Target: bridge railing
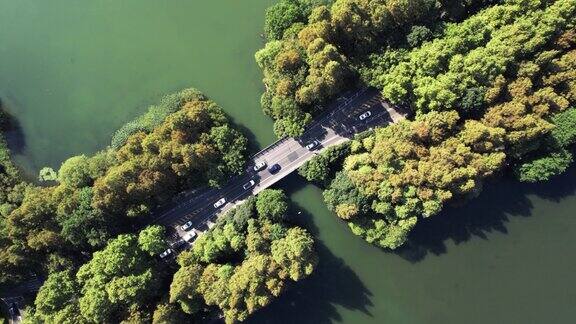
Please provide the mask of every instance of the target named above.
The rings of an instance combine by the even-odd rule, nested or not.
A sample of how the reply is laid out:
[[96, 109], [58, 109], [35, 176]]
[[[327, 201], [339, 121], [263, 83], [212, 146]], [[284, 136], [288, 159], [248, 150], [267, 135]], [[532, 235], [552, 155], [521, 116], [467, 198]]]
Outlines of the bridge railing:
[[[316, 117], [313, 122], [305, 126], [305, 132], [309, 130], [318, 124], [324, 122], [327, 118], [331, 116], [338, 111], [342, 109], [351, 103], [355, 99], [360, 95], [367, 91], [369, 88], [363, 88], [358, 90], [352, 95], [348, 97], [345, 97], [344, 102], [340, 104], [334, 108], [326, 111], [317, 116]], [[250, 158], [253, 160], [266, 153], [272, 150], [290, 138], [291, 137], [284, 136], [275, 142], [269, 145], [258, 152], [253, 154]]]
[[265, 153], [270, 151], [278, 146], [290, 138], [291, 137], [284, 136], [275, 142], [269, 145], [258, 152], [252, 155], [251, 158], [253, 160]]

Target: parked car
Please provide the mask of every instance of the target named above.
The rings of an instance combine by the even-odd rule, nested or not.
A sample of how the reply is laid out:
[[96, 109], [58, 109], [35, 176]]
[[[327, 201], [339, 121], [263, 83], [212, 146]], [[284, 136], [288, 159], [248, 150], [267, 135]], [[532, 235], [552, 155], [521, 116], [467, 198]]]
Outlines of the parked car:
[[208, 229], [211, 229], [217, 225], [213, 222], [209, 220], [208, 222], [207, 220], [207, 225]]
[[173, 250], [169, 248], [169, 249], [166, 250], [159, 255], [161, 259], [163, 259], [169, 256], [173, 253]]
[[370, 117], [371, 116], [371, 112], [370, 111], [366, 111], [366, 112], [362, 114], [359, 116], [359, 120], [361, 120], [361, 121], [366, 119]]
[[218, 208], [224, 205], [226, 202], [225, 198], [223, 198], [219, 199], [216, 203], [213, 204], [214, 208]]
[[265, 168], [267, 164], [266, 163], [265, 161], [261, 161], [257, 163], [256, 163], [253, 169], [255, 170], [253, 171], [257, 171], [256, 172], [261, 170]]
[[268, 170], [271, 174], [277, 173], [281, 168], [279, 164], [275, 164], [271, 166]]
[[246, 190], [250, 188], [255, 185], [255, 181], [253, 180], [251, 180], [243, 185], [243, 189]]
[[183, 240], [187, 242], [191, 242], [197, 235], [194, 231], [193, 231], [186, 233], [182, 238]]
[[19, 317], [20, 315], [19, 309], [18, 308], [16, 304], [17, 303], [11, 303], [10, 307], [9, 308], [9, 312], [10, 316], [14, 318], [15, 317]]
[[184, 243], [185, 242], [181, 239], [180, 239], [176, 241], [175, 241], [170, 244], [170, 248], [174, 250], [178, 250]]
[[189, 221], [185, 223], [186, 224], [181, 225], [180, 229], [183, 231], [187, 231], [192, 227], [193, 223], [192, 221]]
[[313, 140], [313, 141], [306, 145], [306, 147], [308, 150], [312, 150], [319, 146], [320, 144], [321, 143], [317, 140]]

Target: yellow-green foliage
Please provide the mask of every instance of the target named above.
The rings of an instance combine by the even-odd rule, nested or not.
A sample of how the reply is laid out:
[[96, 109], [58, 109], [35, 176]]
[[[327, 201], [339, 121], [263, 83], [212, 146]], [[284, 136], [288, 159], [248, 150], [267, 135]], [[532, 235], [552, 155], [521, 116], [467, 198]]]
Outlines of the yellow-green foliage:
[[[307, 231], [298, 227], [290, 227], [282, 221], [286, 216], [287, 208], [276, 209], [272, 212], [261, 207], [267, 205], [280, 205], [287, 206], [286, 196], [279, 191], [268, 189], [227, 213], [217, 226], [197, 239], [191, 251], [183, 253], [178, 260], [181, 267], [174, 276], [170, 289], [170, 302], [179, 304], [183, 312], [193, 315], [203, 303], [219, 307], [223, 312], [227, 323], [245, 320], [248, 315], [265, 306], [282, 293], [287, 282], [302, 280], [312, 273], [317, 263], [313, 239]], [[280, 211], [284, 215], [277, 215]]]

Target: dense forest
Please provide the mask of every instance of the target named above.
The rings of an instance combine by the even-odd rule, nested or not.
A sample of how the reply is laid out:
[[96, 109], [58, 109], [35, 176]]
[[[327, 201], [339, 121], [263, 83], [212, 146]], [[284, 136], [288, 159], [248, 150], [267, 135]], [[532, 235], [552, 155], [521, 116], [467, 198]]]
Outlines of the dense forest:
[[174, 276], [170, 289], [170, 302], [179, 304], [183, 312], [193, 314], [205, 304], [216, 306], [224, 312], [226, 322], [243, 321], [250, 314], [269, 303], [282, 292], [290, 281], [298, 281], [305, 278], [313, 272], [317, 262], [313, 239], [307, 231], [299, 227], [289, 225], [289, 207], [286, 196], [279, 190], [266, 189], [260, 193], [224, 215], [221, 221], [216, 227], [196, 241], [192, 249], [181, 254], [178, 259], [180, 267]]
[[306, 124], [324, 108], [323, 104], [343, 90], [351, 88], [357, 83], [362, 64], [368, 61], [370, 54], [393, 49], [399, 52], [389, 53], [393, 58], [448, 29], [447, 22], [461, 20], [475, 11], [496, 1], [485, 0], [481, 1], [391, 0], [344, 0], [340, 1], [304, 0], [283, 0], [266, 11], [265, 29], [268, 40], [265, 47], [256, 53], [256, 61], [263, 71], [266, 90], [261, 99], [263, 111], [275, 120], [274, 130], [278, 136], [301, 134]]
[[1, 142], [2, 146], [0, 202], [0, 283], [13, 282], [29, 276], [32, 269], [38, 274], [46, 274], [67, 269], [73, 269], [83, 263], [91, 253], [104, 247], [109, 239], [121, 233], [133, 231], [136, 220], [146, 218], [152, 209], [167, 202], [178, 192], [207, 185], [218, 186], [230, 175], [241, 172], [245, 160], [246, 140], [242, 134], [230, 126], [223, 110], [196, 90], [187, 89], [162, 101], [172, 103], [175, 107], [171, 114], [159, 114], [160, 109], [151, 109], [146, 115], [154, 127], [124, 133], [125, 142], [116, 149], [111, 147], [89, 157], [84, 155], [72, 157], [64, 162], [58, 171], [57, 185], [41, 187], [23, 181], [11, 162], [5, 144]]
[[[478, 195], [486, 179], [510, 171], [522, 182], [544, 181], [565, 171], [573, 161], [573, 150], [576, 137], [576, 0], [281, 0], [266, 11], [264, 28], [268, 43], [254, 56], [263, 72], [265, 91], [261, 99], [263, 112], [275, 120], [274, 131], [279, 136], [298, 136], [327, 103], [342, 91], [367, 86], [379, 89], [385, 101], [410, 108], [413, 118], [357, 135], [352, 141], [324, 150], [298, 170], [302, 176], [324, 187], [324, 198], [328, 208], [349, 225], [351, 232], [380, 247], [394, 249], [406, 243], [413, 228], [421, 219], [438, 215], [447, 203], [464, 201]], [[113, 134], [110, 146], [92, 156], [80, 155], [66, 160], [54, 174], [54, 183], [42, 187], [24, 180], [11, 160], [5, 141], [0, 137], [0, 285], [19, 283], [33, 274], [47, 278], [25, 320], [31, 323], [174, 323], [213, 319], [216, 310], [222, 312], [227, 323], [242, 321], [281, 294], [291, 283], [304, 279], [314, 271], [318, 261], [311, 234], [291, 223], [291, 209], [283, 191], [267, 189], [219, 217], [215, 227], [200, 236], [191, 249], [180, 254], [175, 265], [159, 261], [158, 254], [167, 248], [165, 228], [158, 226], [141, 227], [157, 208], [170, 202], [177, 193], [208, 186], [219, 188], [233, 175], [242, 173], [246, 158], [247, 138], [232, 126], [222, 109], [194, 88], [167, 96]], [[0, 130], [10, 126], [7, 116], [0, 115]]]
[[213, 309], [222, 309], [227, 323], [245, 319], [251, 313], [268, 304], [281, 293], [289, 282], [301, 280], [311, 274], [317, 263], [313, 239], [305, 230], [288, 224], [289, 205], [283, 192], [278, 190], [266, 190], [222, 216], [217, 224], [211, 231], [201, 235], [191, 249], [179, 255], [177, 269], [158, 260], [157, 254], [167, 248], [164, 229], [157, 225], [148, 227], [137, 234], [122, 234], [108, 241], [104, 249], [94, 253], [92, 257], [76, 271], [68, 268], [52, 271], [39, 292], [26, 320], [31, 323], [105, 323], [109, 322], [136, 323], [180, 323], [209, 318]]
[[[419, 1], [364, 1], [346, 0], [312, 9], [333, 20], [342, 7], [351, 8], [346, 24], [337, 38], [331, 38], [349, 65], [351, 73], [363, 84], [381, 89], [383, 98], [393, 103], [410, 106], [416, 117], [359, 137], [338, 154], [322, 154], [305, 165], [299, 172], [307, 178], [326, 185], [324, 196], [328, 207], [348, 223], [354, 233], [379, 246], [394, 249], [405, 243], [408, 234], [419, 219], [436, 215], [447, 202], [472, 198], [479, 193], [486, 178], [510, 168], [523, 181], [533, 182], [545, 180], [566, 170], [573, 159], [570, 147], [576, 140], [576, 14], [576, 0], [542, 1], [504, 1], [483, 9], [476, 4], [473, 10], [466, 9], [455, 18], [448, 12], [435, 16], [435, 21], [417, 20], [431, 15], [418, 13], [426, 6], [407, 6], [404, 10], [419, 10], [400, 17], [409, 17], [413, 26], [405, 29], [404, 40], [383, 40], [380, 31], [385, 20], [374, 21], [374, 13], [389, 10], [391, 3], [413, 4]], [[299, 39], [306, 35], [306, 29], [317, 24], [316, 19], [307, 23], [297, 35]], [[443, 7], [436, 5], [432, 11], [437, 13]], [[275, 63], [285, 53], [287, 49], [276, 56]], [[382, 46], [374, 50], [369, 44]], [[284, 39], [290, 38], [286, 29]], [[310, 106], [302, 105], [301, 112]]]
[[212, 318], [215, 310], [222, 310], [227, 322], [243, 320], [251, 313], [268, 304], [291, 282], [300, 280], [311, 274], [317, 262], [313, 239], [304, 229], [290, 225], [290, 207], [284, 193], [279, 190], [265, 190], [219, 218], [214, 228], [199, 237], [192, 248], [178, 256], [178, 264], [161, 261], [158, 255], [168, 248], [165, 229], [157, 224], [138, 230], [156, 208], [168, 202], [179, 192], [205, 186], [219, 187], [232, 175], [243, 171], [247, 139], [231, 126], [222, 109], [195, 89], [187, 89], [162, 99], [158, 105], [151, 106], [145, 114], [126, 124], [115, 133], [110, 147], [92, 156], [75, 156], [65, 161], [57, 172], [56, 185], [42, 187], [23, 181], [11, 161], [5, 143], [0, 141], [2, 152], [2, 205], [0, 223], [0, 284], [17, 283], [33, 274], [46, 278], [32, 306], [26, 312], [25, 321], [31, 323], [174, 323]]

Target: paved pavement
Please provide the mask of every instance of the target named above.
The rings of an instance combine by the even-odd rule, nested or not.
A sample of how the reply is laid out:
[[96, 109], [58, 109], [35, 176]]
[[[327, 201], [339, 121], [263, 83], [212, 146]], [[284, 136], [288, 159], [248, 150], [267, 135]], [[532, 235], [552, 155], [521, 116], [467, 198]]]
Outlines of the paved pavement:
[[24, 282], [16, 286], [9, 288], [4, 287], [0, 293], [0, 299], [2, 303], [2, 307], [9, 315], [9, 324], [17, 324], [21, 323], [22, 319], [21, 313], [24, 306], [25, 306], [24, 295], [34, 294], [39, 290], [43, 283], [43, 280], [38, 277], [34, 276]]
[[[374, 127], [393, 123], [404, 118], [404, 114], [383, 100], [376, 89], [364, 89], [356, 92], [345, 94], [327, 107], [327, 111], [308, 127], [304, 134], [298, 138], [283, 138], [254, 155], [249, 162], [245, 173], [231, 179], [223, 188], [185, 194], [179, 198], [178, 204], [173, 208], [161, 213], [151, 222], [166, 226], [170, 231], [171, 240], [178, 240], [184, 233], [179, 226], [190, 220], [193, 222], [193, 230], [200, 234], [207, 229], [209, 222], [216, 222], [216, 216], [240, 203], [248, 197], [256, 194], [281, 180], [327, 147], [342, 143], [352, 138], [354, 135]], [[272, 175], [266, 168], [260, 171], [254, 171], [252, 166], [261, 161], [266, 162], [268, 168], [277, 163], [281, 169]], [[313, 150], [306, 149], [306, 145], [316, 139], [320, 144]], [[223, 197], [227, 202], [219, 208], [214, 208], [214, 203]], [[366, 111], [371, 111], [371, 116], [362, 121], [358, 117]], [[256, 184], [247, 190], [242, 187], [253, 179]]]
[[[24, 304], [24, 298], [21, 296], [14, 297], [6, 297], [0, 298], [4, 304], [3, 307], [8, 315], [8, 324], [20, 324], [22, 321], [21, 310]], [[1, 320], [1, 315], [0, 318]]]

